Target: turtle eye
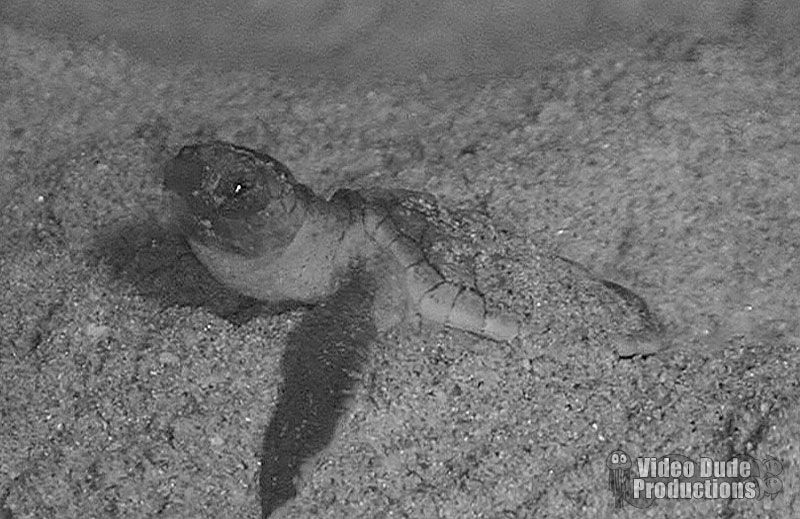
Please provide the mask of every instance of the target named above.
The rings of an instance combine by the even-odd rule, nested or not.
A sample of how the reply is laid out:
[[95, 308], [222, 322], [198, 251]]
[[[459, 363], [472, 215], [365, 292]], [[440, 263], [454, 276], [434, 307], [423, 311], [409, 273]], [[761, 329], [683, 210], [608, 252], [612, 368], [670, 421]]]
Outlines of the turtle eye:
[[239, 199], [245, 196], [248, 192], [252, 190], [253, 186], [251, 182], [247, 179], [242, 179], [237, 181], [230, 186], [229, 197], [232, 199]]

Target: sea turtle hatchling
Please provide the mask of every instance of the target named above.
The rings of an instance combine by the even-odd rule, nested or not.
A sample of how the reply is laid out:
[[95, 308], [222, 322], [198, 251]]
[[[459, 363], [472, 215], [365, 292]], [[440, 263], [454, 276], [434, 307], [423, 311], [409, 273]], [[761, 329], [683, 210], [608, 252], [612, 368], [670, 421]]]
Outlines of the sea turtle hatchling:
[[578, 329], [606, 328], [618, 340], [615, 346], [619, 354], [649, 353], [658, 348], [653, 341], [661, 327], [640, 297], [618, 284], [595, 277], [586, 267], [546, 251], [518, 234], [498, 227], [487, 215], [444, 207], [430, 194], [405, 190], [370, 189], [360, 190], [340, 189], [327, 201], [296, 180], [286, 166], [269, 155], [229, 143], [215, 141], [186, 146], [164, 166], [164, 179], [169, 211], [197, 257], [220, 282], [242, 294], [270, 303], [317, 303], [335, 292], [355, 265], [365, 265], [381, 288], [376, 299], [386, 301], [406, 300], [393, 306], [396, 316], [409, 311], [426, 319], [502, 342], [563, 324]]

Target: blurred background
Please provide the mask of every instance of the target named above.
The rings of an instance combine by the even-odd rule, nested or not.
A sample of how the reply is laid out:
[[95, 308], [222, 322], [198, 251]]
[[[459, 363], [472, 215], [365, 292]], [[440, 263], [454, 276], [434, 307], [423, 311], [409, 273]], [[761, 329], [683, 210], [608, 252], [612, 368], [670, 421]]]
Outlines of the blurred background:
[[60, 32], [80, 41], [108, 38], [145, 59], [165, 63], [201, 62], [224, 69], [268, 68], [290, 74], [328, 75], [340, 78], [360, 77], [370, 73], [388, 77], [422, 73], [436, 77], [473, 74], [492, 74], [534, 68], [553, 50], [568, 44], [598, 45], [608, 38], [622, 38], [634, 45], [647, 43], [655, 35], [679, 31], [691, 38], [722, 39], [736, 30], [762, 31], [787, 42], [794, 41], [800, 19], [800, 3], [796, 0], [315, 0], [181, 0], [0, 0], [0, 16], [15, 26], [28, 26]]

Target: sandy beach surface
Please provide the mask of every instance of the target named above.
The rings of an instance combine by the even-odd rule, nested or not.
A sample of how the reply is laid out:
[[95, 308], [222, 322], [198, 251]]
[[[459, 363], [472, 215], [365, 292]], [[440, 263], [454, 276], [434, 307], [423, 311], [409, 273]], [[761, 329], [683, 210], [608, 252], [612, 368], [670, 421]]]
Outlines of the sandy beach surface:
[[[269, 151], [318, 192], [329, 193], [338, 187], [398, 187], [429, 191], [452, 203], [473, 205], [644, 296], [674, 334], [672, 347], [653, 356], [622, 359], [576, 330], [543, 345], [533, 339], [500, 345], [457, 331], [409, 324], [375, 337], [331, 444], [311, 460], [297, 481], [298, 495], [279, 512], [287, 517], [798, 517], [800, 313], [800, 54], [760, 36], [654, 39], [646, 49], [619, 43], [554, 51], [545, 65], [513, 74], [447, 79], [412, 73], [403, 80], [345, 83], [277, 73], [152, 64], [105, 40], [84, 43], [0, 25], [0, 479], [0, 507], [4, 518], [91, 517], [259, 517], [258, 478], [261, 437], [279, 398], [281, 360], [288, 336], [309, 310], [299, 309], [272, 315], [257, 311], [204, 275], [184, 246], [157, 227], [160, 165], [186, 143], [215, 138]], [[607, 461], [615, 449], [639, 458], [678, 454], [724, 460], [735, 454], [781, 461], [780, 493], [773, 498], [659, 500], [651, 508], [614, 510]]]

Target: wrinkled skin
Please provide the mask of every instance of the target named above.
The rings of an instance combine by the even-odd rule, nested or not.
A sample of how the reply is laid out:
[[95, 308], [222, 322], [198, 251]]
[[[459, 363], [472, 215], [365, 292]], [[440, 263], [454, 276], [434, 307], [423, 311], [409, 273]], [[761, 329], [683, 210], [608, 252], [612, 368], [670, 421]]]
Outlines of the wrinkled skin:
[[375, 308], [384, 312], [382, 321], [393, 322], [386, 314], [412, 315], [503, 342], [557, 325], [547, 316], [562, 315], [568, 321], [612, 327], [620, 354], [651, 353], [661, 328], [640, 297], [616, 283], [596, 278], [584, 266], [545, 252], [525, 238], [497, 227], [489, 217], [472, 212], [451, 210], [438, 204], [433, 195], [405, 190], [338, 190], [329, 201], [315, 195], [310, 189], [296, 181], [284, 165], [268, 155], [221, 141], [186, 146], [165, 167], [164, 185], [168, 194], [166, 206], [187, 238], [196, 256], [220, 282], [245, 295], [276, 304], [288, 301], [315, 303], [333, 294], [355, 266], [365, 265], [382, 287]]

